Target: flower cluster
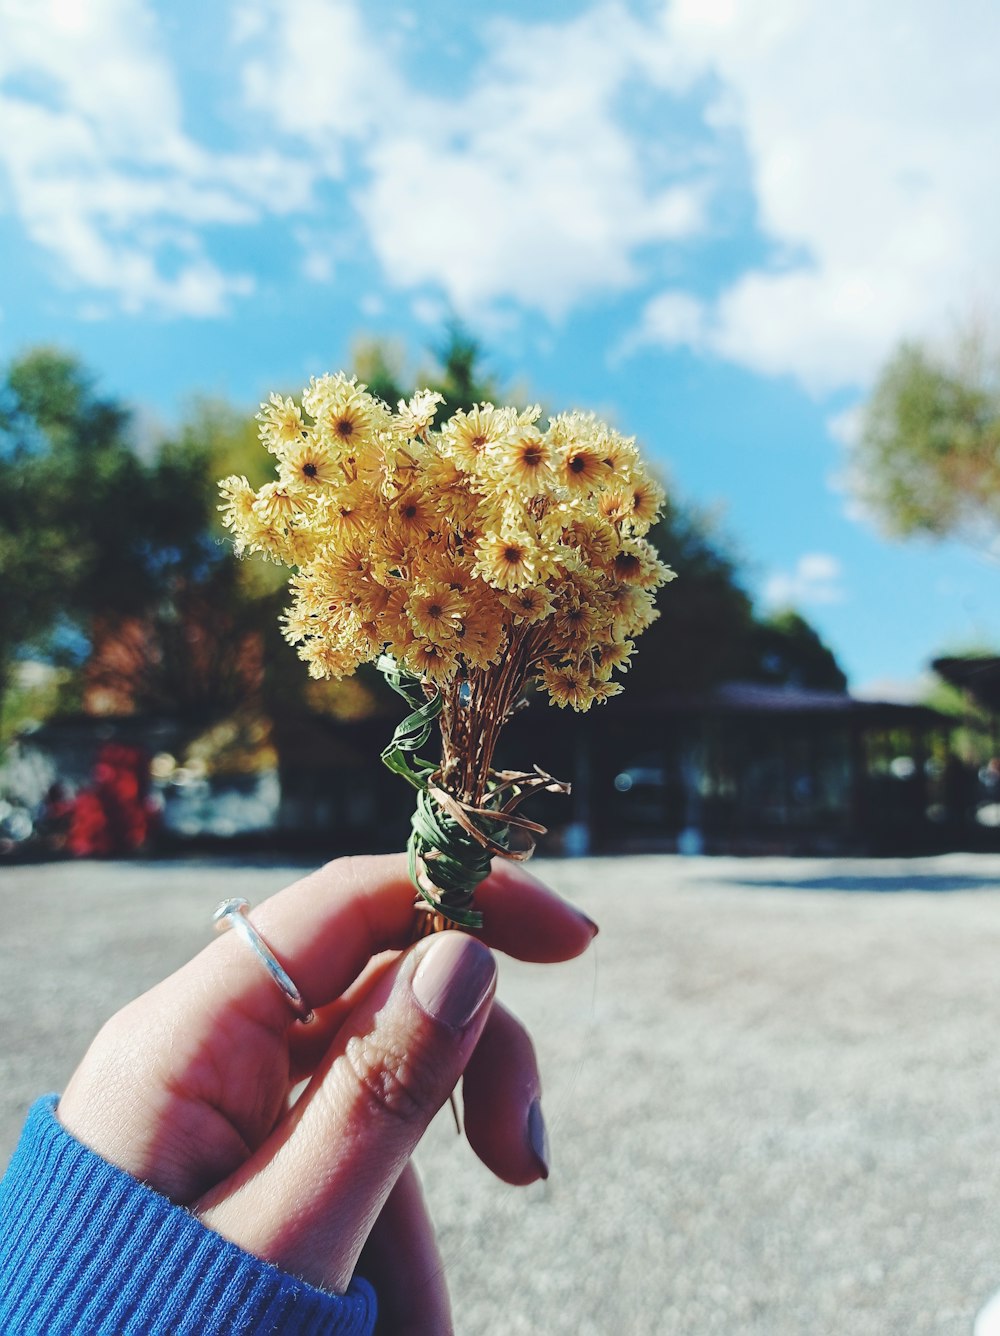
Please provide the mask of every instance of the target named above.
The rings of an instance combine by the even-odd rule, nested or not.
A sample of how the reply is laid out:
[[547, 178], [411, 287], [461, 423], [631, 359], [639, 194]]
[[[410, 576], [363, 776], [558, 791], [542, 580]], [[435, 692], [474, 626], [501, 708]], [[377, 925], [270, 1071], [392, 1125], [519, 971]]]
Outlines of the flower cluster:
[[339, 373], [311, 380], [300, 405], [274, 394], [258, 415], [262, 443], [275, 456], [276, 478], [255, 491], [243, 476], [223, 480], [223, 521], [233, 532], [238, 553], [260, 553], [291, 568], [292, 601], [284, 616], [284, 633], [316, 677], [343, 677], [387, 651], [405, 669], [449, 694], [458, 686], [473, 702], [479, 692], [501, 692], [506, 707], [532, 679], [559, 705], [585, 710], [622, 690], [614, 675], [627, 669], [636, 636], [655, 619], [654, 591], [673, 576], [645, 538], [663, 500], [662, 489], [646, 470], [634, 443], [587, 413], [562, 413], [541, 430], [538, 407], [522, 412], [484, 402], [433, 428], [441, 396], [424, 389], [392, 411], [352, 378]]

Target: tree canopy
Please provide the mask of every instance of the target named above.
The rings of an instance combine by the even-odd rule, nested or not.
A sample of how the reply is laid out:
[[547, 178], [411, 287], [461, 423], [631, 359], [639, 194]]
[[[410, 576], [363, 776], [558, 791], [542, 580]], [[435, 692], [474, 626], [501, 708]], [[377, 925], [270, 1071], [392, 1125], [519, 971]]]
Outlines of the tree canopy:
[[982, 339], [971, 335], [963, 339], [951, 361], [914, 342], [902, 345], [882, 372], [864, 412], [862, 428], [852, 459], [855, 492], [883, 529], [894, 538], [922, 534], [935, 538], [954, 537], [977, 544], [992, 542], [1000, 532], [1000, 365], [988, 354]]
[[11, 363], [0, 387], [0, 563], [4, 580], [0, 604], [0, 689], [8, 685], [14, 660], [25, 653], [54, 654], [60, 640], [74, 643], [84, 660], [83, 689], [111, 701], [127, 698], [131, 708], [184, 708], [236, 693], [233, 671], [240, 658], [219, 639], [226, 628], [232, 634], [240, 605], [239, 586], [245, 577], [214, 529], [216, 454], [248, 427], [244, 419], [199, 407], [175, 438], [161, 441], [148, 461], [132, 449], [130, 414], [119, 402], [98, 394], [92, 379], [76, 358], [52, 349], [36, 349]]

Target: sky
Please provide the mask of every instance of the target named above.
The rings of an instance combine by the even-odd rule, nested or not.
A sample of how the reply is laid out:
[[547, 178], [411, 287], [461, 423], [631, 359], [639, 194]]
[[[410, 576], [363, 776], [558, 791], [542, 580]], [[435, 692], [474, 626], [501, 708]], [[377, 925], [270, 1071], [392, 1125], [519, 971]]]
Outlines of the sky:
[[946, 348], [971, 320], [991, 320], [1000, 307], [1000, 80], [1000, 7], [992, 0], [539, 0], [478, 5], [377, 0], [0, 0], [0, 359], [42, 342], [79, 353], [104, 391], [136, 406], [141, 421], [174, 424], [195, 394], [221, 395], [251, 412], [272, 389], [293, 390], [315, 374], [346, 367], [360, 333], [400, 340], [415, 365], [456, 317], [482, 341], [489, 368], [528, 402], [595, 410], [640, 440], [676, 494], [713, 514], [762, 610], [794, 605], [815, 624], [861, 693], [898, 697], [912, 691], [934, 654], [1000, 644], [1000, 563], [960, 545], [886, 541], [849, 495], [845, 453], [867, 391], [901, 339]]

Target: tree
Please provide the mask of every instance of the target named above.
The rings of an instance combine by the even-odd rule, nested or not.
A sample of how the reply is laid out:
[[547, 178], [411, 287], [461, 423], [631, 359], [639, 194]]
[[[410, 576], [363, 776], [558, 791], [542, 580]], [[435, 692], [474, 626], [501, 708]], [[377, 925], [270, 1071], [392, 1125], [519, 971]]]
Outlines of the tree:
[[405, 348], [385, 340], [365, 338], [356, 342], [353, 352], [354, 371], [366, 383], [371, 393], [393, 407], [402, 399], [408, 399], [417, 388], [429, 388], [442, 394], [445, 399], [438, 416], [442, 420], [457, 411], [469, 411], [476, 403], [497, 402], [505, 396], [498, 381], [482, 368], [482, 346], [460, 323], [454, 322], [448, 327], [444, 340], [436, 351], [434, 365], [412, 375], [407, 369]]
[[741, 582], [738, 564], [710, 516], [695, 506], [670, 497], [658, 523], [648, 536], [678, 577], [658, 592], [659, 619], [644, 633], [627, 682], [629, 696], [654, 696], [665, 691], [700, 691], [726, 681], [739, 680], [842, 692], [848, 682], [834, 655], [808, 621], [792, 609], [761, 619]]
[[0, 558], [4, 570], [0, 599], [0, 690], [9, 685], [11, 666], [20, 653], [53, 654], [56, 632], [72, 631], [82, 651], [84, 701], [94, 709], [198, 709], [237, 699], [255, 675], [243, 586], [261, 578], [255, 571], [246, 577], [213, 527], [216, 501], [214, 446], [221, 457], [239, 438], [256, 437], [252, 422], [229, 411], [200, 406], [175, 439], [161, 443], [152, 459], [144, 462], [130, 446], [130, 415], [119, 403], [96, 393], [92, 379], [75, 357], [50, 349], [37, 349], [12, 362], [0, 387]]
[[0, 387], [0, 694], [8, 687], [15, 658], [28, 648], [45, 646], [61, 623], [73, 623], [84, 591], [95, 591], [97, 580], [105, 575], [120, 584], [124, 574], [119, 550], [105, 554], [110, 496], [126, 497], [134, 460], [123, 443], [129, 417], [118, 403], [97, 397], [91, 382], [75, 359], [50, 349], [39, 349], [11, 363]]
[[707, 514], [670, 496], [661, 518], [647, 536], [662, 557], [676, 573], [678, 578], [658, 591], [657, 604], [661, 616], [643, 634], [625, 686], [632, 700], [638, 695], [655, 696], [665, 691], [694, 691], [742, 674], [746, 657], [742, 651], [754, 620], [751, 600], [739, 581], [735, 563]]
[[847, 689], [847, 679], [833, 653], [809, 622], [794, 610], [786, 610], [756, 621], [749, 634], [747, 648], [749, 659], [746, 676], [751, 680], [777, 685], [786, 685], [809, 689], [841, 692]]
[[237, 470], [266, 477], [267, 459], [260, 447], [254, 419], [214, 400], [196, 400], [176, 433], [161, 442], [141, 478], [139, 511], [147, 538], [140, 558], [147, 572], [140, 599], [105, 598], [92, 619], [92, 649], [84, 672], [91, 705], [103, 696], [107, 708], [168, 711], [208, 716], [240, 706], [263, 689], [267, 645], [278, 639], [277, 619], [283, 582], [277, 569], [260, 562], [238, 562], [218, 522], [218, 477]]
[[983, 339], [971, 333], [963, 339], [952, 362], [915, 343], [903, 344], [885, 368], [865, 409], [862, 429], [852, 460], [855, 491], [880, 525], [894, 538], [923, 534], [935, 538], [956, 537], [979, 544], [1000, 534], [1000, 368], [987, 352]]

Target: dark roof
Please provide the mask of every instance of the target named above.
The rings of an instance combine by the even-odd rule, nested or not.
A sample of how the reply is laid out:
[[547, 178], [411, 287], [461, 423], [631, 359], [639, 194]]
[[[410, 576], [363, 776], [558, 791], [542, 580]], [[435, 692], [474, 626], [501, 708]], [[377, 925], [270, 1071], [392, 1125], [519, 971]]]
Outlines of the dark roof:
[[731, 682], [697, 693], [666, 693], [657, 701], [629, 702], [627, 691], [621, 702], [613, 702], [609, 709], [623, 715], [687, 714], [797, 716], [835, 716], [858, 719], [876, 725], [920, 725], [928, 727], [951, 722], [942, 714], [924, 705], [854, 698], [849, 693], [749, 682]]

